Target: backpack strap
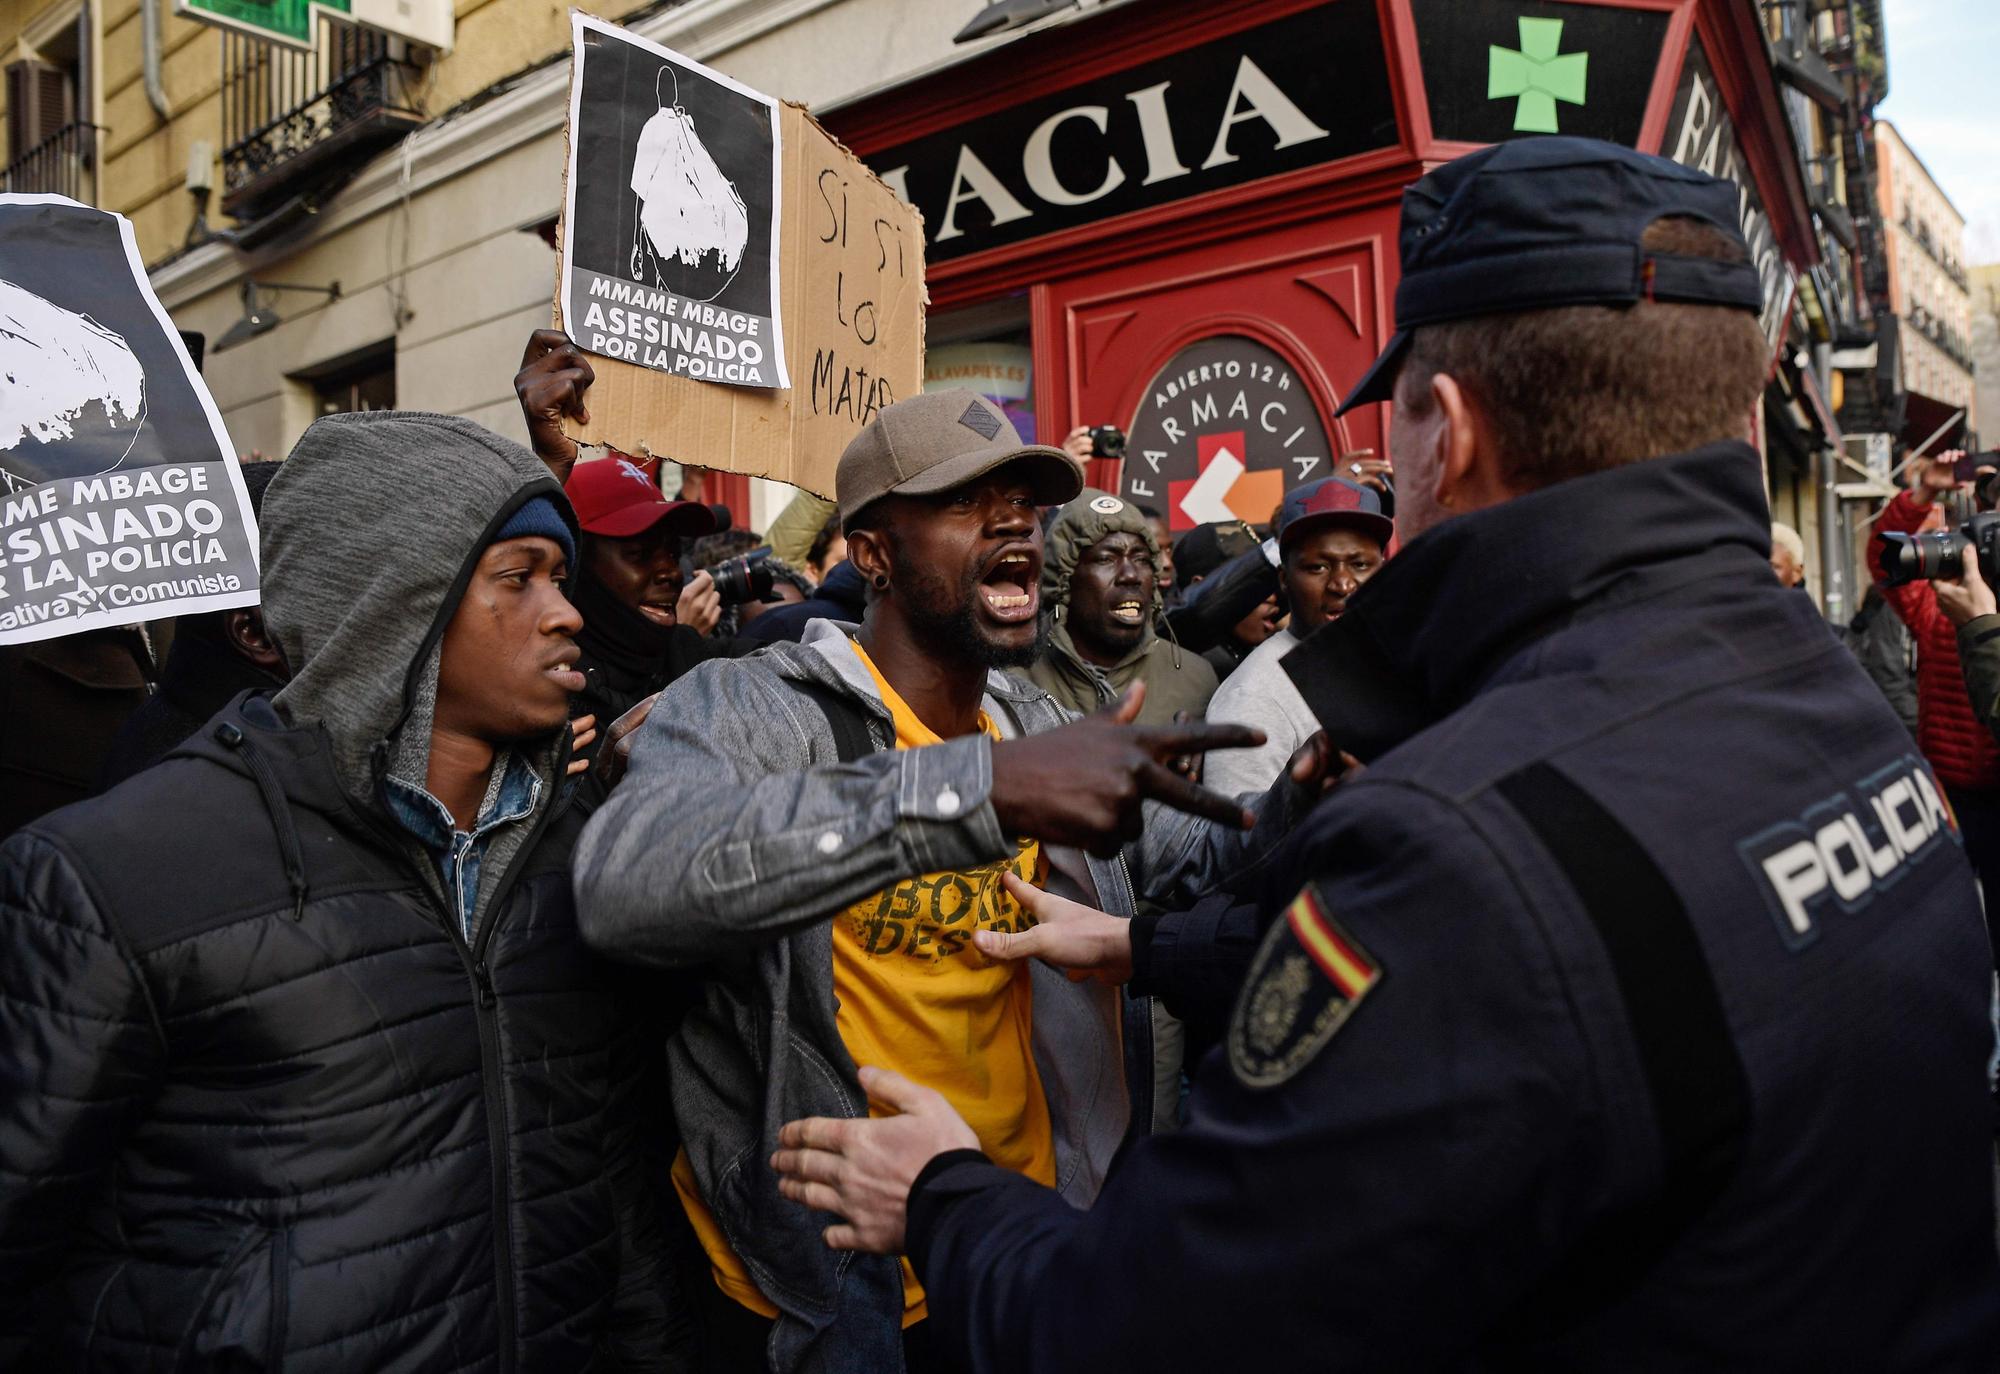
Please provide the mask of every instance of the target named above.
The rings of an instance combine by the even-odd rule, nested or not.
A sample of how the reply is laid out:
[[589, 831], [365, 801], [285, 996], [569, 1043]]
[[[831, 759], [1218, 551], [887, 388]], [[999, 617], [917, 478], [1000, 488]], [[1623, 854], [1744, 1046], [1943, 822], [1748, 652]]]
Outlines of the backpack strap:
[[802, 695], [814, 701], [825, 716], [833, 736], [838, 758], [842, 763], [852, 762], [880, 751], [867, 714], [850, 699], [822, 683], [808, 681], [792, 680], [789, 684]]
[[1712, 1206], [1730, 1182], [1745, 1151], [1750, 1117], [1748, 1080], [1701, 942], [1680, 896], [1643, 847], [1597, 800], [1547, 762], [1536, 762], [1503, 779], [1496, 788], [1533, 831], [1571, 884], [1609, 956], [1648, 1090], [1661, 1146], [1662, 1174], [1656, 1193], [1586, 1231], [1568, 1256], [1516, 1310], [1508, 1334], [1531, 1338], [1567, 1329], [1616, 1304], [1640, 1284], [1674, 1245]]

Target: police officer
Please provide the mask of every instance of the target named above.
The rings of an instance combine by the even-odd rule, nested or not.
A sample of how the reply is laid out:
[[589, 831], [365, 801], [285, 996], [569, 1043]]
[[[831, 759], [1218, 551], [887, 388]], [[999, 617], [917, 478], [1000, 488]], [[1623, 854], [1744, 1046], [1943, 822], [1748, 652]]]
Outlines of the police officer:
[[[1310, 815], [1261, 886], [1264, 925], [1226, 1021], [1226, 1044], [1200, 1066], [1186, 1130], [1135, 1144], [1088, 1213], [985, 1161], [935, 1093], [870, 1071], [879, 1120], [794, 1122], [776, 1159], [792, 1198], [831, 1214], [830, 1245], [909, 1251], [937, 1321], [979, 1372], [1300, 1367], [1334, 1370], [1991, 1370], [2000, 1367], [1985, 932], [1951, 812], [1884, 701], [1801, 599], [1770, 579], [1768, 514], [1758, 454], [1742, 440], [1768, 359], [1734, 185], [1604, 143], [1553, 136], [1492, 146], [1432, 171], [1404, 195], [1397, 334], [1346, 405], [1389, 399], [1404, 550], [1286, 663], [1333, 740], [1370, 764]], [[1041, 897], [1042, 927], [1007, 943], [1103, 977], [1161, 979], [1191, 953], [1185, 919], [1125, 923]]]

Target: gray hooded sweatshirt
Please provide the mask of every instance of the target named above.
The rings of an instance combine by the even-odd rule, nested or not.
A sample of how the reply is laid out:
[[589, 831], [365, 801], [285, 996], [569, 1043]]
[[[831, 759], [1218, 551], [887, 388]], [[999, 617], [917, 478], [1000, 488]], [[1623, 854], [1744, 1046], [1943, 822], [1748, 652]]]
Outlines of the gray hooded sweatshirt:
[[[265, 625], [290, 664], [302, 665], [273, 701], [288, 723], [324, 727], [342, 787], [365, 815], [383, 810], [388, 775], [422, 787], [426, 776], [442, 634], [466, 587], [477, 556], [517, 509], [538, 496], [550, 496], [568, 520], [568, 502], [546, 467], [527, 450], [463, 419], [420, 412], [365, 412], [324, 417], [307, 431], [272, 481], [263, 542], [274, 553], [263, 572]], [[527, 815], [497, 830], [487, 842], [473, 924], [539, 816], [556, 797], [569, 738], [565, 729], [533, 751], [537, 801]], [[449, 902], [428, 851], [410, 834], [406, 844], [442, 901]], [[411, 463], [409, 453], [467, 452], [464, 464]], [[366, 521], [350, 518], [356, 507], [371, 513]]]

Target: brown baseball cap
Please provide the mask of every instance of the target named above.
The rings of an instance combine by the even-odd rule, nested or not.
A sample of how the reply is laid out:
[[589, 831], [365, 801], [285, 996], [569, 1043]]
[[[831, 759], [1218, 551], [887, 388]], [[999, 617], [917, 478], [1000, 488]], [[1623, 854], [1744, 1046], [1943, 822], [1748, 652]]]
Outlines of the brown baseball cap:
[[836, 497], [843, 524], [878, 499], [891, 494], [925, 495], [950, 490], [1017, 460], [1030, 470], [1038, 505], [1062, 505], [1082, 490], [1081, 467], [1063, 450], [1044, 445], [1024, 444], [1004, 413], [980, 395], [956, 389], [923, 393], [885, 408], [846, 446], [836, 472]]

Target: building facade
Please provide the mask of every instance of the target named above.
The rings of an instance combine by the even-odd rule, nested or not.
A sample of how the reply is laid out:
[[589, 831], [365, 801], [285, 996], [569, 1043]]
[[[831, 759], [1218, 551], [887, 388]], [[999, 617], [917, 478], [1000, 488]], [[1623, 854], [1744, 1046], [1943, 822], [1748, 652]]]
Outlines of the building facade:
[[2000, 263], [1970, 267], [1971, 347], [1975, 366], [1974, 413], [1980, 419], [1979, 444], [1986, 449], [1992, 449], [2000, 435]]
[[[1842, 141], [1869, 75], [1853, 41], [1872, 0], [1241, 0], [1118, 0], [1055, 5], [1026, 25], [957, 43], [979, 0], [686, 0], [601, 11], [748, 84], [804, 103], [926, 214], [932, 381], [988, 390], [1045, 441], [1078, 424], [1115, 424], [1131, 435], [1127, 458], [1091, 475], [1185, 524], [1230, 513], [1265, 520], [1287, 487], [1324, 474], [1352, 450], [1386, 447], [1382, 406], [1336, 420], [1333, 409], [1391, 331], [1400, 190], [1430, 167], [1486, 142], [1554, 131], [1607, 137], [1736, 179], [1743, 186], [1742, 225], [1764, 275], [1774, 389], [1754, 428], [1772, 459], [1773, 494], [1812, 541], [1846, 471], [1832, 356], [1866, 322], [1870, 296], [1855, 283], [1864, 244]], [[239, 449], [281, 455], [318, 413], [378, 404], [444, 410], [520, 435], [510, 381], [528, 332], [550, 321], [568, 77], [565, 15], [521, 0], [460, 0], [448, 52], [317, 17], [312, 51], [300, 53], [165, 14], [168, 0], [93, 0], [70, 9], [0, 0], [0, 40], [77, 21], [79, 109], [95, 112], [88, 198], [132, 216], [158, 292], [179, 325], [207, 337], [206, 374]], [[751, 524], [761, 526], [784, 493], [740, 484]], [[1845, 573], [1823, 577], [1830, 612], [1841, 607]]]
[[1890, 121], [1876, 122], [1873, 135], [1878, 164], [1878, 190], [1886, 232], [1889, 302], [1895, 320], [1901, 382], [1908, 399], [1903, 436], [1918, 445], [1946, 425], [1950, 429], [1933, 448], [1951, 448], [1978, 426], [1972, 346], [1972, 298], [1970, 278], [1963, 259], [1964, 219]]

